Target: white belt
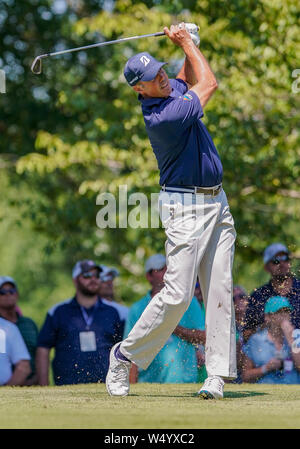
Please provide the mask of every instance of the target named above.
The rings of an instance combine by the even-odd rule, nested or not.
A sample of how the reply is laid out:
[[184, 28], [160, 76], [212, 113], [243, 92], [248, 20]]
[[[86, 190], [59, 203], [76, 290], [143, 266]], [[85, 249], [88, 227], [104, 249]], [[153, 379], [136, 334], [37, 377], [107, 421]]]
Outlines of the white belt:
[[218, 185], [210, 187], [187, 186], [179, 187], [175, 187], [163, 185], [162, 187], [162, 191], [171, 192], [185, 193], [200, 194], [216, 196], [221, 190], [222, 188], [222, 183]]

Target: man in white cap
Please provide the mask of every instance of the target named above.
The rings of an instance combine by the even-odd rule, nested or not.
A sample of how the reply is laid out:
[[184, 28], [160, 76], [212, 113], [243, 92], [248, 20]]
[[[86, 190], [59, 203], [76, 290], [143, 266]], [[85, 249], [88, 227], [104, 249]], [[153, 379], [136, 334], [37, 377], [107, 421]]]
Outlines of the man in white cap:
[[[133, 363], [131, 367], [130, 378], [130, 383], [141, 382], [170, 383], [190, 383], [197, 382], [198, 378], [198, 373], [195, 343], [204, 343], [205, 337], [205, 333], [203, 330], [201, 308], [195, 296], [173, 333], [148, 367], [146, 370], [140, 369]], [[164, 255], [160, 254], [155, 254], [147, 259], [145, 266], [145, 274], [151, 288], [144, 297], [132, 305], [130, 309], [128, 319], [125, 327], [124, 338], [126, 338], [136, 323], [151, 300], [164, 286], [164, 275], [166, 271], [166, 259]]]
[[264, 270], [270, 274], [271, 278], [268, 283], [255, 290], [250, 296], [245, 315], [243, 336], [246, 341], [264, 322], [264, 307], [269, 298], [276, 296], [282, 296], [288, 299], [293, 308], [291, 315], [291, 320], [294, 327], [300, 329], [300, 280], [293, 276], [291, 269], [291, 256], [287, 247], [281, 243], [273, 243], [264, 250], [263, 256]]

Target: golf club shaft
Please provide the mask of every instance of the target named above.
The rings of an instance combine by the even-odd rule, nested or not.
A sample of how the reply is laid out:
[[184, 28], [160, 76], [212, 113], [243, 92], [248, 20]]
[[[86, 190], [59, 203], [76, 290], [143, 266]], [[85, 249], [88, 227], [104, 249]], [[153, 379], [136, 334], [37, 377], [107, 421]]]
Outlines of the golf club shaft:
[[135, 36], [124, 38], [117, 39], [115, 40], [98, 43], [85, 46], [59, 51], [57, 52], [53, 52], [38, 56], [40, 57], [38, 58], [42, 58], [50, 56], [55, 56], [59, 55], [78, 51], [85, 50], [92, 48], [104, 46], [113, 44], [132, 40], [149, 37], [156, 37], [165, 35], [165, 33], [163, 32], [157, 32], [157, 33]]

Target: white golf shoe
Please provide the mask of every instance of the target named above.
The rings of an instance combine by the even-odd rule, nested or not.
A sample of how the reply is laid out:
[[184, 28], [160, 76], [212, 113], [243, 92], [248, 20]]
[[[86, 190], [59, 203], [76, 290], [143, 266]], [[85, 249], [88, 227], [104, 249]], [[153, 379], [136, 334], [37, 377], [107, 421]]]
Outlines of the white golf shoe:
[[129, 381], [129, 374], [131, 362], [123, 361], [116, 358], [115, 353], [116, 348], [120, 343], [115, 344], [110, 351], [110, 363], [108, 372], [106, 378], [106, 386], [108, 393], [112, 396], [125, 396], [129, 394], [129, 390], [130, 386]]
[[209, 376], [205, 381], [202, 387], [199, 391], [198, 394], [202, 399], [222, 399], [223, 397], [224, 382], [222, 378], [218, 376]]

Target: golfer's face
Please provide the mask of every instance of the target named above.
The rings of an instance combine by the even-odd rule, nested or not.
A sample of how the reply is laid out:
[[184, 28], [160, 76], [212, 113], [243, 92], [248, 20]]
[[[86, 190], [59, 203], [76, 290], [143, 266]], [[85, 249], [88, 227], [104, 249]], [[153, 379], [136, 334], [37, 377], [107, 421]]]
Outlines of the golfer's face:
[[169, 80], [168, 76], [162, 67], [158, 72], [155, 78], [151, 81], [141, 81], [137, 84], [139, 91], [145, 98], [150, 97], [155, 97], [153, 98], [161, 97], [165, 97], [169, 96], [172, 90]]

